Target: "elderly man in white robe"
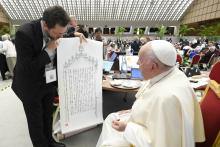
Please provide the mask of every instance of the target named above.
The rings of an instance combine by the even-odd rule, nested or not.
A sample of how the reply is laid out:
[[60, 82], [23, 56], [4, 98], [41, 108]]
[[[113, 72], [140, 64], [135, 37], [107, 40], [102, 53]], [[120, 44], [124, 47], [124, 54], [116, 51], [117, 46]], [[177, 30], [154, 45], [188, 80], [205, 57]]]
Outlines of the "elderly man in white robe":
[[155, 40], [147, 43], [140, 50], [138, 64], [143, 76], [146, 81], [144, 85], [140, 89], [136, 95], [136, 100], [131, 110], [115, 112], [109, 115], [103, 124], [102, 132], [99, 139], [96, 147], [104, 146], [121, 147], [133, 147], [131, 146], [140, 147], [194, 147], [196, 142], [201, 142], [205, 140], [204, 133], [203, 122], [200, 108], [193, 90], [186, 76], [175, 67], [176, 59], [176, 50], [172, 44], [163, 40]]

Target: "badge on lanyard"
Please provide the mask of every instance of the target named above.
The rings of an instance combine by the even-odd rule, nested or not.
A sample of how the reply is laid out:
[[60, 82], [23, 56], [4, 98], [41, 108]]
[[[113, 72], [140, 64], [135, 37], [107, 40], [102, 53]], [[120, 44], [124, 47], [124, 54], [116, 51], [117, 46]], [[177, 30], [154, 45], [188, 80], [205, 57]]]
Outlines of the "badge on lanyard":
[[45, 69], [46, 83], [50, 83], [53, 82], [57, 80], [56, 77], [56, 69], [54, 68], [52, 63], [45, 65]]

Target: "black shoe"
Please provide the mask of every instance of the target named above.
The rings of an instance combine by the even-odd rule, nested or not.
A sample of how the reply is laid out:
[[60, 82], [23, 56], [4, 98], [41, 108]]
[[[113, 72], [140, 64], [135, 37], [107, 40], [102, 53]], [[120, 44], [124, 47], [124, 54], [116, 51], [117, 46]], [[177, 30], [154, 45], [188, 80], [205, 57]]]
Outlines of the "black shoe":
[[52, 141], [54, 142], [50, 143], [49, 147], [66, 147], [65, 144], [58, 142]]

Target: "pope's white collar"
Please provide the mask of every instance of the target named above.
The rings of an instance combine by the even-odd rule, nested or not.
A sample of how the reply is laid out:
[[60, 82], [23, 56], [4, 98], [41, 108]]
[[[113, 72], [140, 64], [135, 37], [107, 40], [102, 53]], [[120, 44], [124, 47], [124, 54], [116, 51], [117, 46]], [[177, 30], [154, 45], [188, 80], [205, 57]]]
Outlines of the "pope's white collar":
[[170, 73], [176, 68], [174, 67], [173, 67], [167, 71], [164, 72], [156, 76], [149, 80], [149, 87], [153, 86], [155, 84], [166, 76]]

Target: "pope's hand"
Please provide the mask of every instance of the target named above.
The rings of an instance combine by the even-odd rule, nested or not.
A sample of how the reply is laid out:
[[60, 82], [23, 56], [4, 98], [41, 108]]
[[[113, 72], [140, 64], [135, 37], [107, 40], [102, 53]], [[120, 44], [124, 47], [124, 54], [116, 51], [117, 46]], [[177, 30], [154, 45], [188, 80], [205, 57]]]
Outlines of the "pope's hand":
[[121, 132], [124, 131], [127, 125], [127, 123], [123, 121], [119, 120], [113, 120], [112, 123], [112, 128], [116, 129], [116, 130]]

